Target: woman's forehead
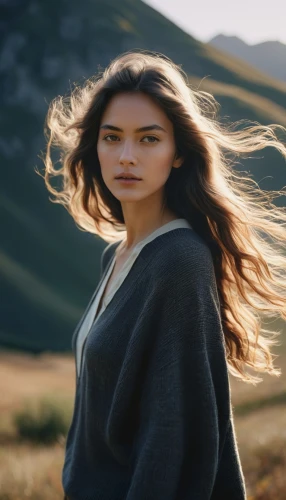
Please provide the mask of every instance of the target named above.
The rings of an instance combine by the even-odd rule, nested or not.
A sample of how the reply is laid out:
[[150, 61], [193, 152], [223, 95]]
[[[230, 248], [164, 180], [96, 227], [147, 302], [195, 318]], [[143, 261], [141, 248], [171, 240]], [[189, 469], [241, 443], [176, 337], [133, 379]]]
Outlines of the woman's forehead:
[[142, 93], [127, 93], [121, 94], [121, 93], [112, 97], [105, 109], [102, 116], [101, 124], [109, 123], [124, 129], [124, 123], [128, 124], [128, 126], [132, 125], [134, 129], [139, 128], [153, 124], [157, 124], [167, 131], [168, 126], [170, 126], [168, 117], [158, 104], [149, 96]]

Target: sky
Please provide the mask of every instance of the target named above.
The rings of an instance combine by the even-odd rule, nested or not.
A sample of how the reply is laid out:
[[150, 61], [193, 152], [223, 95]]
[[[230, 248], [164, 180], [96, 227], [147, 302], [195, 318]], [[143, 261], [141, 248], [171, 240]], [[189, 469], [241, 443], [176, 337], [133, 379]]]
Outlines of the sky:
[[198, 1], [186, 0], [142, 0], [147, 4], [159, 11], [174, 22], [185, 31], [200, 41], [207, 42], [213, 37], [221, 33], [230, 36], [237, 36], [250, 45], [266, 41], [279, 41], [286, 44], [286, 0], [241, 0], [237, 1], [225, 0], [202, 0]]

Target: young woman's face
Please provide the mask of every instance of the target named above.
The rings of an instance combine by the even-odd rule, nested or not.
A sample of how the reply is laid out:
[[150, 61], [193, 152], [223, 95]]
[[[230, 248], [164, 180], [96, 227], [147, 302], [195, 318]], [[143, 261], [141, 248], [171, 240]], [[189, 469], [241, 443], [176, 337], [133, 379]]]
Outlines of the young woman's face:
[[[176, 151], [172, 123], [158, 105], [147, 95], [143, 93], [122, 93], [114, 96], [109, 102], [103, 114], [100, 125], [97, 146], [97, 151], [103, 179], [107, 187], [119, 201], [139, 201], [153, 194], [158, 191], [158, 195], [164, 190], [164, 186], [169, 176], [172, 166], [179, 167], [183, 161], [179, 159], [174, 159]], [[124, 172], [132, 173], [142, 180], [129, 183], [114, 179]], [[148, 130], [136, 130], [143, 127], [151, 128]]]

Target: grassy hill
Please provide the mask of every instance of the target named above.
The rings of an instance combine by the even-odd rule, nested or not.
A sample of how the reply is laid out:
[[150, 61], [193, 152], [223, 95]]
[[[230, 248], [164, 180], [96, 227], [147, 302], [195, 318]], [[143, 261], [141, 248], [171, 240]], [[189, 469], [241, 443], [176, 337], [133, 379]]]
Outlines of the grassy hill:
[[[0, 131], [0, 206], [2, 235], [0, 246], [1, 318], [0, 345], [37, 352], [46, 349], [59, 351], [69, 349], [72, 332], [98, 280], [100, 255], [106, 243], [102, 239], [79, 230], [63, 208], [50, 202], [43, 180], [35, 174], [35, 167], [42, 169], [39, 153], [44, 147], [43, 124], [50, 100], [58, 94], [66, 94], [74, 82], [79, 83], [96, 72], [99, 67], [104, 67], [119, 53], [135, 48], [156, 50], [170, 57], [188, 73], [191, 83], [213, 93], [221, 105], [220, 116], [228, 120], [251, 119], [265, 124], [274, 123], [286, 124], [286, 85], [221, 52], [215, 48], [194, 39], [149, 6], [138, 0], [96, 0], [69, 1], [67, 10], [65, 1], [47, 2], [27, 1], [3, 6], [6, 31], [2, 31], [0, 42], [0, 68], [2, 79]], [[286, 183], [286, 162], [272, 150], [266, 150], [255, 156], [263, 159], [256, 161], [251, 159], [243, 160], [239, 168], [251, 170], [263, 189], [281, 189]]]

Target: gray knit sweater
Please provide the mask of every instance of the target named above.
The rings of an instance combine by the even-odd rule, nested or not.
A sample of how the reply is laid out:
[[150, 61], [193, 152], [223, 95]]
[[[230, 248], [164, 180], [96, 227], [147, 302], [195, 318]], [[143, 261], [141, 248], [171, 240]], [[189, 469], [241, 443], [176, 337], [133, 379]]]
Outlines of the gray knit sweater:
[[[246, 500], [245, 484], [236, 442], [219, 302], [213, 264], [210, 250], [195, 231], [185, 228], [178, 228], [159, 236], [147, 244], [141, 251], [127, 276], [98, 320], [90, 331], [85, 344], [85, 362], [77, 382], [73, 417], [67, 438], [62, 480], [65, 494], [73, 500]], [[102, 281], [118, 242], [107, 245], [102, 255]], [[73, 333], [72, 346], [75, 354], [76, 336], [83, 320], [84, 314]], [[99, 283], [89, 303], [99, 288]]]

